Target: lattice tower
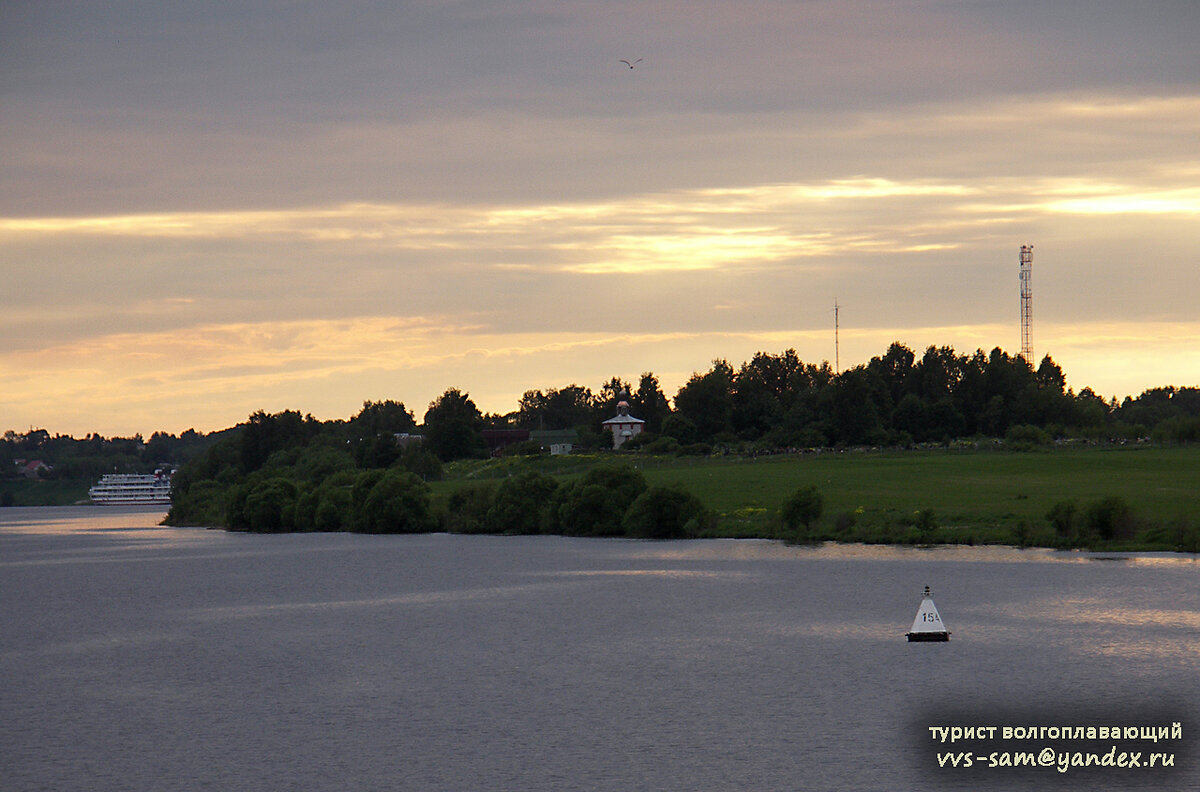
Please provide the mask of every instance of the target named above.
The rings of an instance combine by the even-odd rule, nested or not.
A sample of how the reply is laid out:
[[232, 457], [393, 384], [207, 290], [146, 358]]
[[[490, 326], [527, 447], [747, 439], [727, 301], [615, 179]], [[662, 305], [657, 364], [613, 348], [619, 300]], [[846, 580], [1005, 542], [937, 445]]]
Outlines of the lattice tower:
[[1021, 356], [1032, 365], [1033, 361], [1032, 330], [1032, 245], [1022, 245], [1020, 249], [1020, 272], [1021, 324]]

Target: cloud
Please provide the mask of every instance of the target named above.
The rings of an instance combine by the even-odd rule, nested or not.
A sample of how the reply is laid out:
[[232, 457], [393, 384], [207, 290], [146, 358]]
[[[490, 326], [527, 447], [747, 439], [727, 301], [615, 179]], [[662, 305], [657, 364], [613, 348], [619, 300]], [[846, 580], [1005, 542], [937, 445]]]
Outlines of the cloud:
[[[831, 357], [826, 328], [834, 298], [845, 304], [843, 360], [879, 353], [892, 335], [944, 342], [1014, 345], [1016, 246], [1034, 242], [1038, 343], [1052, 325], [1187, 321], [1200, 297], [1195, 265], [1200, 98], [1195, 83], [1200, 6], [1189, 2], [1059, 4], [903, 2], [597, 3], [551, 0], [516, 3], [357, 2], [287, 9], [234, 1], [218, 8], [166, 0], [151, 7], [113, 3], [68, 9], [55, 3], [14, 5], [0, 29], [0, 271], [0, 367], [19, 388], [0, 415], [105, 430], [98, 422], [224, 425], [257, 408], [299, 407], [342, 417], [365, 398], [416, 393], [418, 402], [465, 381], [498, 410], [511, 401], [517, 359], [527, 388], [611, 375], [614, 339], [624, 339], [622, 367], [685, 377], [713, 357], [752, 354], [756, 345], [796, 338], [807, 356]], [[1071, 346], [1081, 362], [1096, 359], [1117, 340], [1099, 333], [1094, 347]], [[1138, 388], [1147, 377], [1115, 363], [1117, 390]], [[1191, 363], [1171, 344], [1162, 360]], [[645, 57], [634, 71], [616, 62], [621, 57]], [[926, 327], [942, 327], [948, 338], [924, 338]]]

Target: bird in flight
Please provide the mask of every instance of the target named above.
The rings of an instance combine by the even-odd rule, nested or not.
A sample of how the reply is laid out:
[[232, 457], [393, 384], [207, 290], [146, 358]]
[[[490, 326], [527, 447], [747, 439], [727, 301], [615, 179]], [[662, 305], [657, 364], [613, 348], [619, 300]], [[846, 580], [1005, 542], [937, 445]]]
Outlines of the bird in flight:
[[619, 61], [627, 65], [630, 69], [634, 69], [634, 64], [641, 62], [644, 58], [639, 58], [631, 62], [631, 61], [623, 59]]

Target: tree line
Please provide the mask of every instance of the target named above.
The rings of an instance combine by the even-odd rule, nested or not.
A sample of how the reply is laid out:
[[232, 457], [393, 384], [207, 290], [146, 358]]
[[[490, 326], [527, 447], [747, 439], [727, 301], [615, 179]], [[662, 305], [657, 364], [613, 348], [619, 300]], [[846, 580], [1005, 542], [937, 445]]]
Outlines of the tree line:
[[[612, 447], [600, 424], [615, 412], [618, 397], [628, 398], [632, 414], [645, 420], [645, 432], [626, 443], [620, 453], [756, 453], [798, 448], [856, 445], [906, 446], [974, 437], [999, 437], [1019, 446], [1070, 436], [1106, 440], [1148, 437], [1179, 443], [1200, 440], [1200, 389], [1167, 387], [1148, 390], [1136, 398], [1108, 401], [1086, 388], [1078, 393], [1068, 390], [1062, 369], [1047, 355], [1036, 367], [999, 349], [962, 356], [949, 347], [929, 347], [922, 356], [897, 343], [882, 355], [842, 372], [800, 360], [792, 348], [778, 355], [760, 352], [737, 368], [717, 359], [706, 373], [697, 372], [668, 400], [654, 374], [645, 372], [635, 386], [615, 376], [596, 391], [577, 385], [524, 392], [514, 412], [484, 415], [466, 393], [452, 387], [428, 405], [421, 421], [401, 401], [368, 402], [349, 420], [320, 421], [295, 411], [253, 414], [180, 469], [175, 478], [171, 521], [248, 530], [462, 531], [527, 532], [532, 524], [514, 525], [508, 503], [517, 497], [505, 488], [464, 487], [451, 496], [449, 513], [431, 510], [428, 482], [441, 477], [444, 464], [489, 454], [488, 429], [574, 429], [578, 446], [599, 450]], [[553, 478], [520, 483], [535, 495], [538, 531], [611, 532], [642, 531], [625, 525], [625, 513], [596, 516], [613, 477], [592, 482], [586, 495], [575, 487], [550, 487]], [[529, 442], [502, 449], [507, 454], [535, 454], [544, 452]], [[683, 536], [708, 519], [697, 512], [689, 528], [677, 528]], [[628, 506], [641, 495], [640, 490], [621, 502]]]
[[156, 431], [148, 440], [140, 436], [107, 438], [92, 432], [81, 439], [62, 434], [52, 435], [45, 429], [32, 429], [24, 433], [18, 433], [10, 429], [0, 439], [0, 477], [15, 477], [23, 474], [16, 462], [23, 459], [25, 464], [36, 460], [46, 464], [36, 474], [43, 479], [73, 479], [94, 480], [106, 473], [152, 473], [157, 469], [177, 466], [197, 456], [221, 437], [221, 432], [203, 434], [190, 429], [179, 435]]

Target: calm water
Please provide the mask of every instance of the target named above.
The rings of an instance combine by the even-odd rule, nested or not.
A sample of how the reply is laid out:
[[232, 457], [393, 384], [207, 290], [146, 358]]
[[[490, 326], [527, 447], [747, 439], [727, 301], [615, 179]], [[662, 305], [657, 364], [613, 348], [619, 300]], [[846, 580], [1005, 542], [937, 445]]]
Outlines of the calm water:
[[[294, 535], [262, 536], [157, 527], [161, 512], [78, 508], [0, 510], [0, 789], [20, 790], [816, 790], [1200, 788], [1195, 734], [1200, 725], [1200, 565], [1185, 557], [1087, 559], [1077, 555], [992, 549], [795, 548], [759, 541], [645, 542], [536, 537]], [[1184, 741], [1123, 745], [1123, 750], [1175, 752], [1174, 769], [938, 769], [927, 726], [939, 724], [1137, 725], [1183, 722]], [[948, 644], [909, 644], [903, 638], [928, 583], [954, 639]], [[996, 743], [952, 749], [1039, 750], [1045, 742]], [[1071, 750], [1107, 752], [1110, 742], [1076, 743]]]

